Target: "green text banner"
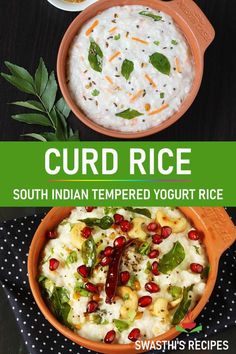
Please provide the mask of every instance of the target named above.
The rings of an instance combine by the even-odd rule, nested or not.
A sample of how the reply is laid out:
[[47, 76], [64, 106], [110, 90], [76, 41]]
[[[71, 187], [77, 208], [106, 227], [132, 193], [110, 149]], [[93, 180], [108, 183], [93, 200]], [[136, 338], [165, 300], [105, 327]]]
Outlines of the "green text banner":
[[173, 206], [236, 206], [236, 200], [236, 160], [236, 143], [232, 142], [91, 142], [50, 143], [29, 142], [0, 142], [0, 161], [1, 165], [0, 182], [0, 206], [73, 206], [77, 205], [108, 206], [144, 206], [148, 205]]

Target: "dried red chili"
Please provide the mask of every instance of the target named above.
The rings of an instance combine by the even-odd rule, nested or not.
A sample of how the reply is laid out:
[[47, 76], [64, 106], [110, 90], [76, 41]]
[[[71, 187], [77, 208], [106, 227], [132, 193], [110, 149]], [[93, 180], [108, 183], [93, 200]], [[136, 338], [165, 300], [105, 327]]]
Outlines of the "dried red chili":
[[114, 299], [118, 282], [119, 273], [119, 269], [122, 256], [126, 248], [136, 241], [136, 239], [134, 239], [126, 242], [126, 243], [123, 247], [119, 248], [115, 248], [114, 251], [112, 258], [113, 258], [112, 261], [109, 266], [105, 287], [106, 297], [106, 303], [112, 303], [113, 299]]

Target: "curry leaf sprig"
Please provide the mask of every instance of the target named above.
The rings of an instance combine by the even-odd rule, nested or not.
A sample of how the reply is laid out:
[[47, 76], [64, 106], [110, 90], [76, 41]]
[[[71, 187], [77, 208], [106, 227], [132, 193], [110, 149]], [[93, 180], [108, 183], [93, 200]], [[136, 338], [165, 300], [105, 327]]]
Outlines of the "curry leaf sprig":
[[18, 101], [11, 103], [16, 106], [25, 108], [30, 110], [32, 112], [13, 115], [12, 118], [20, 122], [28, 124], [32, 124], [47, 127], [47, 131], [43, 133], [36, 133], [24, 134], [24, 136], [30, 137], [40, 141], [56, 141], [79, 140], [79, 136], [78, 131], [73, 132], [68, 123], [68, 119], [70, 111], [63, 97], [57, 100], [58, 85], [53, 71], [49, 74], [44, 62], [42, 58], [41, 58], [37, 69], [33, 77], [25, 68], [13, 64], [9, 62], [4, 62], [11, 74], [1, 73], [1, 76], [11, 84], [22, 92], [34, 96], [34, 100]]

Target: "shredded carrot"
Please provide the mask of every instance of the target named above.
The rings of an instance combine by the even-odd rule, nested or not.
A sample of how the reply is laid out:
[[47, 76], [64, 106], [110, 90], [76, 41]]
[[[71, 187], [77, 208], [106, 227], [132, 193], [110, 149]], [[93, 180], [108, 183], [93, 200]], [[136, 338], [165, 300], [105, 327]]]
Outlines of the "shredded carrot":
[[109, 63], [110, 62], [118, 56], [119, 56], [121, 52], [119, 51], [115, 52], [109, 59]]
[[175, 61], [176, 69], [178, 73], [181, 73], [182, 72], [179, 60], [176, 56]]
[[157, 85], [156, 84], [148, 74], [145, 74], [145, 77], [149, 82], [152, 86], [153, 88], [157, 88]]
[[117, 28], [118, 27], [114, 27], [110, 29], [109, 32], [110, 33], [114, 32]]
[[113, 83], [112, 79], [108, 76], [105, 76], [105, 78], [110, 84], [114, 84]]
[[93, 30], [99, 23], [99, 21], [97, 20], [95, 20], [92, 25], [88, 28], [86, 32], [86, 36], [89, 36]]
[[145, 109], [145, 111], [149, 111], [151, 107], [149, 103], [146, 103], [144, 107]]
[[148, 42], [137, 37], [132, 37], [132, 40], [139, 42], [143, 44], [146, 44], [147, 46]]
[[143, 91], [144, 90], [138, 90], [140, 91], [136, 91], [138, 92], [132, 96], [130, 100], [130, 102], [135, 102], [141, 95], [142, 97]]
[[170, 106], [167, 104], [163, 104], [161, 107], [149, 113], [148, 115], [153, 115], [157, 114], [161, 112]]

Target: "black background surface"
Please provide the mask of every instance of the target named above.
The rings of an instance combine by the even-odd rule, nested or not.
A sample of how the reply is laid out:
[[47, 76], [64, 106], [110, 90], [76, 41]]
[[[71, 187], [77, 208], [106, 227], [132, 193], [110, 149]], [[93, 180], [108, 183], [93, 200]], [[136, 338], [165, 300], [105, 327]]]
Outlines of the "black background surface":
[[[203, 81], [199, 94], [193, 105], [180, 121], [161, 133], [146, 138], [143, 140], [212, 140], [236, 140], [236, 72], [235, 55], [236, 21], [236, 0], [196, 0], [211, 22], [216, 30], [216, 39], [207, 51], [205, 58], [205, 69]], [[49, 4], [44, 0], [0, 0], [0, 71], [6, 71], [3, 61], [8, 60], [26, 68], [33, 73], [41, 55], [50, 69], [55, 69], [57, 53], [60, 42], [68, 26], [75, 17], [77, 13], [65, 12], [57, 9]], [[0, 79], [0, 140], [20, 140], [20, 134], [32, 131], [32, 127], [13, 121], [10, 117], [17, 110], [6, 103], [27, 98], [27, 95], [21, 94], [2, 79]], [[94, 132], [72, 116], [71, 120], [74, 127], [80, 128], [81, 140], [113, 140]]]

